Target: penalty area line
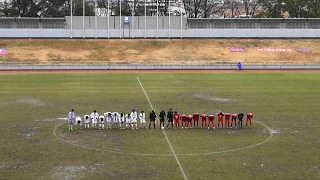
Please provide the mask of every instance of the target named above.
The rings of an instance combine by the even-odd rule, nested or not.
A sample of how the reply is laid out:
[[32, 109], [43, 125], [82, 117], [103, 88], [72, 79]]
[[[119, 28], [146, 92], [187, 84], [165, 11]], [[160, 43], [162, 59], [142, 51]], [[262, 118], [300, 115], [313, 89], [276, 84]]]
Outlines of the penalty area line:
[[[167, 143], [168, 143], [170, 148], [177, 163], [184, 178], [186, 180], [188, 179], [178, 158], [172, 146], [170, 141], [167, 136], [165, 131], [162, 131], [166, 139]], [[140, 80], [138, 76], [137, 78], [138, 82], [139, 82], [140, 86], [142, 89], [145, 95], [145, 96], [147, 99], [151, 108], [154, 109], [150, 100]], [[158, 118], [157, 119], [158, 121]]]

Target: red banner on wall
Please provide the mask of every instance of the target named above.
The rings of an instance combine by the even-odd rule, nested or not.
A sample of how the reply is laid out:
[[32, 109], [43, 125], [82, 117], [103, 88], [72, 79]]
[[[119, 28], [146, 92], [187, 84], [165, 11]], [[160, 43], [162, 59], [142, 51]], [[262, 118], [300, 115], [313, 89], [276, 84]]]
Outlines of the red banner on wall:
[[7, 49], [3, 48], [1, 48], [0, 51], [0, 55], [2, 55], [7, 54]]
[[284, 48], [259, 48], [255, 50], [257, 50], [257, 51], [272, 52], [292, 52], [292, 49]]
[[245, 52], [245, 49], [243, 48], [229, 48], [229, 51], [232, 52]]
[[296, 51], [298, 52], [302, 52], [311, 53], [312, 52], [311, 49], [305, 48], [297, 48]]

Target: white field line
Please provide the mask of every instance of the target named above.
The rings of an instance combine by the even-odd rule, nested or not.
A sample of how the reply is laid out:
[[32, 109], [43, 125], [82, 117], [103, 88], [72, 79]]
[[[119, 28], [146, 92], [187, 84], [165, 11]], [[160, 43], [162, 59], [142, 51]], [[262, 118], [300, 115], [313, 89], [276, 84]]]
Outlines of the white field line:
[[67, 122], [63, 122], [61, 123], [55, 127], [54, 131], [53, 133], [56, 138], [61, 141], [65, 143], [69, 144], [83, 148], [91, 150], [94, 150], [102, 152], [111, 152], [115, 153], [124, 154], [124, 153], [118, 151], [110, 150], [105, 150], [101, 149], [88, 146], [77, 144], [73, 142], [64, 140], [64, 139], [58, 136], [56, 132], [57, 128], [61, 126], [63, 124]]
[[252, 145], [239, 148], [227, 150], [221, 151], [217, 151], [205, 153], [188, 154], [179, 154], [179, 156], [191, 156], [202, 155], [217, 154], [229, 152], [232, 152], [241, 150], [250, 148], [261, 145], [265, 143], [270, 140], [273, 136], [274, 133], [271, 128], [262, 123], [258, 121], [253, 121], [256, 122], [267, 128], [269, 131], [270, 136], [265, 140], [261, 142], [254, 144], [252, 144]]
[[[75, 143], [71, 141], [67, 141], [57, 135], [56, 131], [62, 124], [66, 124], [67, 122], [65, 121], [61, 123], [54, 128], [53, 135], [59, 140], [65, 143], [79, 147], [86, 149], [99, 151], [102, 152], [108, 152], [122, 154], [136, 155], [143, 156], [157, 156], [170, 157], [175, 155], [167, 154], [151, 154], [128, 152], [124, 152], [113, 150], [101, 149]], [[265, 143], [271, 139], [275, 133], [271, 128], [262, 123], [258, 121], [253, 121], [256, 122], [267, 128], [269, 131], [270, 136], [268, 138], [261, 142], [247, 146], [234, 149], [220, 151], [216, 151], [204, 153], [183, 154], [176, 154], [176, 156], [194, 156], [203, 155], [218, 154], [222, 153], [233, 152], [241, 150], [255, 147], [261, 145]], [[59, 120], [63, 120], [68, 118], [56, 118]]]
[[[186, 176], [186, 175], [180, 162], [179, 161], [179, 160], [171, 144], [171, 143], [168, 138], [165, 131], [162, 131], [167, 141], [167, 144], [168, 142], [170, 148], [177, 163], [184, 178], [185, 180], [189, 179]], [[137, 79], [147, 99], [151, 108], [154, 109], [151, 102], [150, 101], [150, 100], [141, 82], [140, 81], [139, 77], [137, 77]], [[158, 117], [157, 120], [158, 122]]]

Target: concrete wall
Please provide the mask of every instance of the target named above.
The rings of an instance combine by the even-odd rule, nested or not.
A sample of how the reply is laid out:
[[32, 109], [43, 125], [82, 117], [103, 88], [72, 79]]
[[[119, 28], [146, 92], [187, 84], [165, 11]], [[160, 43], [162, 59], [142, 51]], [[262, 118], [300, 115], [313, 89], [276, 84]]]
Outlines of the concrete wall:
[[128, 29], [84, 29], [39, 29], [0, 29], [0, 38], [320, 38], [320, 29], [136, 29], [132, 30]]

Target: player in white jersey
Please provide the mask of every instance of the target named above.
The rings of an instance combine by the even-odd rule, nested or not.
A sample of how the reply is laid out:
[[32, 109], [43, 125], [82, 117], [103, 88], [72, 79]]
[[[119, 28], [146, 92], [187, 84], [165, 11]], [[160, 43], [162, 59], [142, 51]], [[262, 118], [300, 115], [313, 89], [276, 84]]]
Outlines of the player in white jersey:
[[119, 120], [120, 130], [123, 129], [124, 129], [124, 119], [125, 117], [123, 113], [122, 112], [119, 116]]
[[92, 123], [92, 128], [95, 129], [96, 129], [97, 124], [99, 116], [99, 115], [96, 111], [95, 109], [92, 114], [91, 112], [91, 115], [90, 116]]
[[84, 115], [84, 117], [85, 129], [89, 129], [90, 127], [89, 128], [90, 124], [90, 116], [88, 115]]
[[125, 115], [126, 123], [126, 128], [128, 129], [130, 126], [131, 122], [130, 113]]
[[79, 126], [80, 130], [82, 125], [82, 120], [80, 116], [77, 116], [75, 119], [75, 126]]
[[131, 119], [131, 126], [133, 131], [134, 129], [134, 128], [138, 129], [137, 124], [137, 111], [136, 113], [135, 109], [133, 109], [130, 115]]
[[105, 116], [101, 115], [99, 117], [99, 129], [104, 129], [105, 123]]
[[104, 115], [106, 118], [106, 123], [107, 129], [111, 129], [111, 123], [112, 119], [111, 116], [111, 112], [105, 112]]
[[117, 112], [113, 112], [112, 115], [112, 126], [113, 128], [117, 128], [118, 127], [119, 117], [119, 113]]
[[75, 113], [73, 108], [68, 114], [68, 126], [69, 130], [73, 130], [73, 126], [75, 118]]
[[140, 129], [143, 128], [145, 129], [145, 125], [146, 121], [145, 119], [145, 115], [144, 111], [141, 111], [140, 115], [139, 113], [140, 125]]

